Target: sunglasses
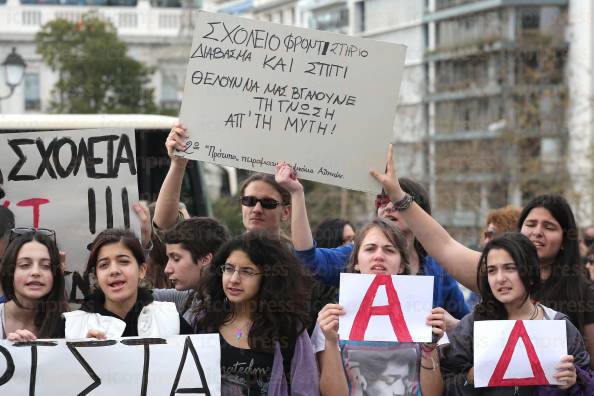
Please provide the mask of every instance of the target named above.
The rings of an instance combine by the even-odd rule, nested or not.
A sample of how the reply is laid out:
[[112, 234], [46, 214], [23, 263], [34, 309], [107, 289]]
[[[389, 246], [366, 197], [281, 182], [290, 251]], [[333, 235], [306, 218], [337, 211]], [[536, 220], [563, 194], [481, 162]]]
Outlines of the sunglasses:
[[253, 196], [243, 196], [239, 199], [242, 205], [248, 207], [255, 207], [259, 203], [261, 204], [262, 208], [267, 209], [274, 209], [281, 205], [282, 203], [271, 198], [257, 198]]
[[588, 245], [588, 247], [594, 244], [594, 238], [587, 237], [583, 239], [584, 242], [587, 247]]
[[20, 236], [32, 234], [36, 234], [45, 236], [52, 240], [55, 244], [56, 240], [56, 234], [55, 230], [43, 228], [22, 227], [18, 227], [10, 230], [9, 243], [15, 239]]

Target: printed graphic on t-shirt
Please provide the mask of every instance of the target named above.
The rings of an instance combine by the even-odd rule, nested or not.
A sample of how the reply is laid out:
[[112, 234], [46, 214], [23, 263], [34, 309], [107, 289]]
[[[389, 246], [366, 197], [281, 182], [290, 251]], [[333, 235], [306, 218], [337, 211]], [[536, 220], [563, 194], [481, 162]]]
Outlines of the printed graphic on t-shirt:
[[248, 349], [242, 349], [234, 347], [222, 340], [221, 343], [221, 364], [222, 394], [232, 396], [266, 396], [268, 393], [268, 387], [270, 380], [272, 370], [273, 354], [269, 353], [259, 352]]
[[350, 391], [349, 396], [403, 395], [417, 395], [419, 391], [419, 375], [420, 355], [417, 345], [413, 343], [371, 342], [341, 342], [342, 356]]

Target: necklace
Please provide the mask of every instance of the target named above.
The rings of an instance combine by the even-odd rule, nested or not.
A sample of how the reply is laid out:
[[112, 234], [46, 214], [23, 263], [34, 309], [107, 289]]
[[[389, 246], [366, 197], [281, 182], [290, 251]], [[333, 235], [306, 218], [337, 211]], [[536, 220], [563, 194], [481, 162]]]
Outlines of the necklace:
[[244, 329], [250, 325], [250, 323], [249, 321], [242, 324], [242, 325], [235, 328], [235, 338], [238, 342], [240, 340], [244, 333]]

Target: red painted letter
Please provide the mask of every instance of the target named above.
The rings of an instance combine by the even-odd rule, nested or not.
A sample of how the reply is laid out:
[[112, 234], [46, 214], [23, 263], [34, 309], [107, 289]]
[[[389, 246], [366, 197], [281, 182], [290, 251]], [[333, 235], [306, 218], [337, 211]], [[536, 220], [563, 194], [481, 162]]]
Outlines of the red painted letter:
[[17, 205], [21, 207], [32, 206], [33, 208], [33, 227], [37, 229], [39, 224], [40, 210], [40, 205], [46, 204], [50, 202], [49, 200], [42, 198], [31, 198], [31, 199], [18, 202]]
[[[412, 338], [408, 329], [402, 312], [401, 305], [390, 275], [376, 275], [372, 283], [366, 293], [363, 299], [360, 307], [355, 317], [348, 340], [363, 341], [371, 316], [382, 315], [388, 315], [397, 338], [398, 342], [412, 342]], [[374, 300], [378, 289], [381, 285], [385, 286], [388, 302], [388, 306], [372, 306]]]
[[[541, 385], [549, 385], [549, 384], [535, 350], [524, 325], [521, 320], [517, 320], [511, 332], [505, 347], [494, 371], [489, 381], [489, 386], [518, 386]], [[527, 378], [513, 378], [505, 379], [503, 378], [510, 362], [517, 343], [521, 337], [526, 349], [528, 357], [533, 373], [533, 377]]]

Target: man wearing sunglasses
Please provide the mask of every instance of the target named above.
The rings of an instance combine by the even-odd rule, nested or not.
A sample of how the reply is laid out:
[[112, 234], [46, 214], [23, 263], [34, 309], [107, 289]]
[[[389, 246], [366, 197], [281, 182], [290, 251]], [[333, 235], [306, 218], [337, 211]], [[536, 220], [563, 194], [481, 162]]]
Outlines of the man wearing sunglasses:
[[[265, 232], [274, 236], [280, 236], [282, 222], [288, 220], [290, 215], [290, 194], [277, 184], [272, 176], [258, 173], [247, 179], [240, 188], [240, 201], [243, 224], [247, 231], [256, 231]], [[183, 143], [188, 136], [186, 128], [181, 123], [175, 123], [165, 143], [171, 162], [169, 170], [160, 190], [155, 209], [153, 224], [157, 229], [164, 230], [169, 229], [182, 220], [178, 210], [178, 206], [183, 177], [188, 159], [173, 155], [175, 150], [184, 150]]]
[[[7, 208], [0, 206], [0, 264], [3, 257], [9, 240], [10, 230], [15, 227], [15, 221], [14, 214]], [[0, 286], [0, 303], [5, 302], [2, 290]]]

